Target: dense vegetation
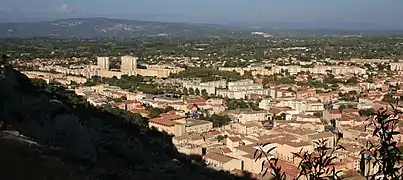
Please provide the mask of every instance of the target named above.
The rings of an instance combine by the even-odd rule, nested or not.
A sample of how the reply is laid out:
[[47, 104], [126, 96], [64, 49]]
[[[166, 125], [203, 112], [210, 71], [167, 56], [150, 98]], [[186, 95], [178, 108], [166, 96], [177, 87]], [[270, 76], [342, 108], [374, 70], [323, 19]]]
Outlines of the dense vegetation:
[[[158, 37], [160, 38], [144, 39], [133, 38], [129, 39], [112, 39], [108, 38], [98, 39], [57, 39], [45, 38], [23, 39], [0, 39], [0, 51], [7, 53], [13, 59], [22, 59], [31, 60], [37, 58], [70, 58], [74, 57], [94, 59], [95, 56], [117, 56], [133, 54], [139, 57], [140, 62], [158, 63], [167, 62], [179, 65], [185, 65], [167, 57], [180, 57], [197, 58], [193, 60], [195, 64], [206, 62], [215, 63], [226, 66], [245, 66], [251, 63], [257, 63], [268, 60], [277, 61], [278, 58], [295, 58], [305, 61], [318, 60], [322, 60], [326, 58], [337, 60], [343, 60], [351, 58], [379, 58], [402, 59], [403, 45], [401, 42], [401, 37], [364, 37], [360, 38], [354, 37], [326, 37], [314, 38], [310, 37], [290, 38], [244, 38], [240, 39], [234, 38], [207, 38], [194, 40], [186, 39], [178, 39], [172, 40], [165, 37]], [[305, 47], [308, 49], [292, 49], [295, 47]], [[385, 68], [380, 66], [377, 68]]]

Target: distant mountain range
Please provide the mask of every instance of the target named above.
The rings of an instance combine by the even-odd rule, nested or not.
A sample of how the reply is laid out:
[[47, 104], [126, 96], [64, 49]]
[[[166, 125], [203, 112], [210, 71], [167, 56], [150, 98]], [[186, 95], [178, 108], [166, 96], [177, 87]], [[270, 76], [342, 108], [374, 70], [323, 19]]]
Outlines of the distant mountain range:
[[73, 18], [53, 21], [22, 23], [0, 23], [0, 38], [15, 37], [22, 38], [41, 37], [64, 38], [93, 38], [97, 37], [101, 38], [108, 37], [138, 38], [157, 37], [188, 38], [188, 39], [199, 38], [234, 38], [256, 36], [251, 33], [257, 30], [275, 36], [342, 36], [351, 35], [376, 36], [403, 35], [403, 30], [354, 30], [332, 29], [309, 29], [309, 26], [298, 29], [294, 29], [290, 27], [273, 29], [268, 27], [250, 27], [238, 25], [220, 25], [208, 24], [186, 23], [175, 23], [165, 22], [143, 21], [118, 19], [98, 18]]

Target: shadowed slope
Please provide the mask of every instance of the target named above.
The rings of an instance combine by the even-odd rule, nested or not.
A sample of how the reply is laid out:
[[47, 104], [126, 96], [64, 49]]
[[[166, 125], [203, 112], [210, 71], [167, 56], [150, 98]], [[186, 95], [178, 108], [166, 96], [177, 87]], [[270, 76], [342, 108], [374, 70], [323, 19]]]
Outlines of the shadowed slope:
[[227, 173], [215, 171], [204, 166], [200, 159], [196, 160], [178, 153], [171, 140], [170, 136], [147, 127], [147, 121], [141, 116], [114, 109], [106, 109], [94, 107], [87, 103], [86, 100], [56, 85], [48, 85], [42, 81], [35, 80], [31, 81], [24, 75], [8, 66], [1, 70], [0, 82], [2, 102], [0, 108], [0, 118], [1, 122], [0, 143], [1, 166], [0, 173], [5, 179], [28, 179], [47, 179], [178, 179], [249, 179], [232, 176]]

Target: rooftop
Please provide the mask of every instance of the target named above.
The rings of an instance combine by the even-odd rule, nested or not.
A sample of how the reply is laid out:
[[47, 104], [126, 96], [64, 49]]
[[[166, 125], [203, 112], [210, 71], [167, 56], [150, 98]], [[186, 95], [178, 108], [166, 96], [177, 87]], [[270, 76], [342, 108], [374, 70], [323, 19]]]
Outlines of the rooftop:
[[327, 138], [334, 137], [334, 134], [330, 132], [322, 132], [324, 133], [320, 133], [308, 135], [308, 138], [313, 140], [318, 139], [322, 139]]
[[216, 153], [207, 153], [205, 157], [207, 159], [209, 159], [223, 163], [226, 163], [230, 161], [236, 159], [234, 158], [220, 154]]

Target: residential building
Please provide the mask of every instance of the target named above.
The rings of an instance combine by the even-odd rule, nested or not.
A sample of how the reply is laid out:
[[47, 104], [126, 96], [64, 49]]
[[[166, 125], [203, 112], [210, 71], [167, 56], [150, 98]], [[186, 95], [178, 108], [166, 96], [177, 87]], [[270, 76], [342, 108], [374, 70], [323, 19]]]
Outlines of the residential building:
[[315, 148], [317, 145], [313, 142], [316, 142], [322, 140], [326, 140], [326, 144], [328, 147], [332, 147], [335, 146], [336, 141], [336, 137], [333, 133], [329, 132], [321, 132], [323, 133], [319, 133], [307, 135], [307, 140], [311, 142], [313, 147]]
[[397, 62], [399, 63], [390, 63], [390, 67], [391, 71], [403, 71], [403, 63], [401, 62]]
[[97, 57], [97, 64], [100, 70], [104, 70], [108, 71], [109, 69], [109, 57]]
[[121, 59], [121, 72], [135, 72], [137, 68], [137, 57], [129, 56], [122, 56]]
[[219, 170], [231, 171], [235, 169], [242, 169], [242, 161], [238, 159], [220, 154], [216, 153], [207, 153], [205, 157], [204, 158], [208, 166], [213, 168]]

